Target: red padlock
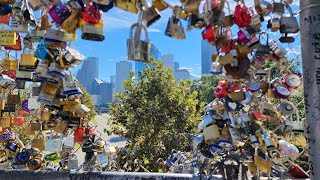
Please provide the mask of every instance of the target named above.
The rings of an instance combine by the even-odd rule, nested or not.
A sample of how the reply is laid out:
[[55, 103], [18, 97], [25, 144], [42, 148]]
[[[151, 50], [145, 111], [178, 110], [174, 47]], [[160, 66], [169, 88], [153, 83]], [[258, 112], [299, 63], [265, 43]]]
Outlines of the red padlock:
[[244, 4], [244, 1], [242, 0], [243, 5], [242, 7], [239, 3], [235, 8], [234, 16], [234, 20], [235, 24], [237, 24], [241, 29], [241, 27], [245, 27], [249, 25], [252, 21], [252, 17], [248, 9]]
[[225, 86], [227, 85], [227, 81], [225, 80], [220, 80], [219, 82], [218, 80], [218, 85]]
[[84, 133], [84, 129], [82, 128], [77, 128], [74, 132], [74, 142], [82, 143], [81, 142], [83, 141]]
[[212, 25], [208, 25], [204, 28], [206, 29], [202, 31], [202, 36], [203, 40], [207, 39], [209, 43], [210, 42], [215, 42], [216, 40], [214, 33], [214, 27]]
[[22, 126], [24, 122], [24, 117], [14, 117], [12, 123], [15, 125]]
[[90, 24], [95, 24], [99, 23], [100, 19], [101, 21], [102, 15], [102, 11], [97, 9], [94, 7], [92, 2], [88, 3], [83, 11], [81, 11], [81, 16], [84, 21]]
[[309, 178], [309, 176], [301, 167], [297, 165], [294, 165], [289, 169], [288, 174], [290, 174], [290, 176], [294, 178], [298, 178], [302, 179]]
[[241, 88], [239, 84], [231, 84], [230, 87], [229, 87], [232, 92], [238, 92], [242, 89]]
[[15, 80], [16, 78], [16, 70], [6, 70], [2, 71], [1, 75], [2, 74], [6, 75]]
[[214, 93], [216, 97], [221, 98], [222, 98], [228, 95], [228, 88], [225, 86], [220, 85], [218, 86], [214, 89]]

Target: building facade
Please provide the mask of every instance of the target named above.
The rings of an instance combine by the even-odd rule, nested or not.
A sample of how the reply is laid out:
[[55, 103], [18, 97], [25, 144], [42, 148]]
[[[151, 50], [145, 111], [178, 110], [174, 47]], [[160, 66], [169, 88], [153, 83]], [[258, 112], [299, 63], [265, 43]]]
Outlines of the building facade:
[[174, 67], [174, 55], [172, 54], [166, 54], [162, 56], [161, 59], [163, 63], [165, 69], [168, 68], [170, 68], [173, 73]]
[[117, 93], [122, 92], [124, 91], [123, 82], [129, 78], [130, 76], [130, 72], [132, 69], [132, 63], [131, 63], [128, 61], [121, 61], [116, 63], [116, 75], [115, 88], [115, 92]]
[[89, 57], [84, 61], [83, 61], [81, 69], [79, 69], [79, 70], [76, 77], [77, 79], [87, 91], [88, 93], [92, 94], [92, 89], [91, 85], [95, 78], [99, 78], [99, 59], [96, 57]]
[[92, 87], [93, 95], [96, 95], [97, 99], [96, 101], [96, 105], [106, 105], [108, 103], [112, 102], [112, 95], [113, 97], [112, 90], [112, 84], [109, 82], [101, 80], [97, 78], [96, 77], [92, 83]]
[[212, 63], [212, 54], [216, 53], [216, 50], [214, 46], [211, 46], [207, 40], [202, 40], [201, 43], [201, 74], [210, 74]]
[[182, 80], [186, 80], [191, 78], [189, 71], [186, 69], [177, 69], [179, 70], [175, 70], [174, 75], [176, 83], [177, 82], [181, 81]]

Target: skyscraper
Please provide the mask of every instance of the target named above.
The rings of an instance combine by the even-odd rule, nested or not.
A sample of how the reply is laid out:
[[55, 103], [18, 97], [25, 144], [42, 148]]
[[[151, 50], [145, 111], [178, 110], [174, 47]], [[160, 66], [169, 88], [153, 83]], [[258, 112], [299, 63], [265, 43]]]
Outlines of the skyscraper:
[[181, 80], [185, 80], [190, 79], [190, 74], [188, 70], [186, 69], [178, 69], [174, 71], [174, 73], [175, 81], [178, 82]]
[[174, 60], [174, 55], [172, 54], [166, 54], [162, 56], [161, 59], [163, 63], [165, 69], [167, 68], [171, 68], [172, 72], [174, 69], [173, 70], [174, 64], [173, 62]]
[[211, 67], [212, 61], [212, 54], [216, 53], [216, 50], [214, 46], [211, 46], [207, 40], [202, 40], [201, 43], [201, 74], [210, 74]]
[[[138, 79], [138, 73], [144, 70], [146, 67], [145, 63], [137, 61], [135, 61], [135, 78]], [[159, 60], [161, 58], [161, 54], [158, 48], [153, 44], [152, 43], [151, 50], [151, 56], [154, 57], [155, 60]]]
[[112, 102], [112, 84], [109, 82], [95, 78], [93, 82], [92, 83], [92, 94], [97, 95], [99, 99], [97, 99], [97, 104], [100, 105], [105, 105], [110, 102]]
[[132, 63], [131, 63], [128, 61], [121, 61], [116, 63], [116, 80], [115, 89], [116, 93], [118, 93], [124, 91], [123, 82], [129, 78], [130, 76], [130, 72], [132, 69]]
[[174, 71], [179, 70], [180, 69], [179, 64], [178, 62], [174, 62]]
[[80, 70], [78, 72], [76, 77], [77, 79], [87, 91], [88, 93], [92, 93], [92, 88], [91, 88], [93, 80], [96, 78], [99, 78], [99, 59], [96, 57], [88, 57], [82, 64], [82, 66]]

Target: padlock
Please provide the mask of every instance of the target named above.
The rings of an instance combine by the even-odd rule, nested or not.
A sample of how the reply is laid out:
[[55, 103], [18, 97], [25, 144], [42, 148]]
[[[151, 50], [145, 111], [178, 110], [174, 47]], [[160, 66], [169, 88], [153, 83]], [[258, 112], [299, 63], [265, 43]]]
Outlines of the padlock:
[[238, 62], [242, 62], [240, 63], [238, 63], [237, 66], [233, 66], [230, 64], [225, 65], [224, 68], [228, 74], [232, 76], [235, 79], [239, 79], [245, 76], [250, 66], [250, 61], [247, 56], [243, 57], [240, 57], [240, 54], [239, 57], [237, 59]]
[[[43, 42], [38, 44], [37, 48], [34, 53], [34, 57], [41, 59], [45, 59], [46, 60], [48, 58], [47, 51], [47, 47], [48, 49], [47, 44], [46, 46]], [[38, 63], [35, 72], [40, 72], [41, 74], [41, 70], [44, 68], [47, 68], [48, 66], [48, 61], [43, 61], [42, 61]]]
[[126, 11], [131, 12], [136, 14], [138, 13], [138, 9], [136, 5], [136, 3], [139, 1], [135, 0], [115, 0], [115, 6]]
[[16, 44], [13, 46], [4, 46], [5, 50], [11, 50], [20, 51], [22, 48], [22, 41], [20, 36], [17, 32]]
[[22, 126], [24, 122], [24, 117], [14, 117], [12, 123], [12, 124], [20, 126]]
[[74, 137], [74, 135], [69, 134], [66, 138], [64, 143], [63, 146], [64, 149], [73, 149], [75, 144]]
[[82, 146], [82, 151], [88, 153], [93, 152], [94, 147], [93, 143], [89, 140], [85, 142]]
[[241, 1], [243, 5], [238, 4], [235, 8], [234, 16], [234, 20], [235, 24], [237, 24], [240, 28], [245, 27], [251, 23], [252, 22], [252, 18], [250, 13], [247, 7], [245, 6], [244, 1]]
[[205, 28], [205, 30], [203, 30], [201, 34], [202, 34], [202, 39], [204, 40], [208, 40], [208, 42], [215, 42], [216, 40], [214, 32], [214, 27], [210, 24], [209, 26], [208, 24]]
[[73, 134], [74, 138], [74, 142], [81, 143], [82, 143], [84, 134], [84, 132], [83, 128], [77, 128], [74, 132], [74, 136]]
[[283, 82], [283, 84], [287, 86], [290, 89], [295, 89], [299, 87], [302, 83], [302, 80], [300, 76], [295, 74], [289, 74], [285, 76]]
[[0, 15], [4, 16], [8, 14], [12, 11], [12, 5], [10, 4], [0, 4]]
[[285, 86], [281, 84], [279, 84], [275, 86], [274, 91], [274, 95], [279, 98], [286, 99], [290, 96], [291, 92], [290, 92], [289, 88], [288, 88]]
[[280, 28], [280, 18], [276, 17], [272, 17], [268, 22], [267, 27], [271, 29], [272, 32], [277, 32]]
[[61, 65], [56, 62], [51, 62], [53, 63], [50, 63], [48, 74], [51, 75], [57, 76], [63, 78], [65, 78], [66, 74], [66, 73], [65, 69], [60, 66]]
[[85, 40], [98, 41], [103, 41], [105, 39], [103, 27], [104, 24], [102, 20], [100, 20], [98, 24], [93, 24], [83, 23], [85, 22], [81, 19], [79, 24], [80, 24], [81, 29], [82, 33], [81, 38]]
[[190, 31], [194, 28], [198, 29], [202, 29], [205, 25], [204, 19], [194, 14], [193, 14], [189, 16], [188, 21], [187, 31]]
[[276, 41], [271, 41], [271, 49], [276, 56], [280, 58], [284, 57], [287, 53], [287, 50]]
[[100, 19], [101, 21], [102, 15], [102, 11], [97, 9], [94, 7], [92, 2], [91, 2], [87, 4], [84, 10], [81, 11], [81, 18], [87, 23], [91, 24], [95, 24], [99, 23]]
[[262, 39], [261, 35], [263, 34], [267, 36], [266, 44], [261, 44], [257, 47], [256, 51], [256, 55], [269, 55], [270, 53], [269, 38], [269, 34], [265, 33], [267, 32], [263, 32], [259, 34], [260, 44], [261, 42], [261, 37]]
[[279, 104], [277, 108], [281, 114], [281, 115], [286, 116], [291, 116], [296, 110], [296, 108], [292, 102], [284, 100], [285, 101], [283, 101]]
[[95, 150], [100, 153], [102, 153], [104, 150], [104, 148], [106, 144], [106, 142], [100, 139], [98, 139], [95, 143]]
[[165, 9], [169, 7], [167, 3], [161, 0], [152, 0], [152, 6], [154, 7], [159, 11], [165, 10]]
[[149, 5], [147, 1], [143, 1], [142, 4], [142, 11], [143, 11], [142, 15], [142, 19], [145, 23], [147, 27], [148, 27], [161, 18], [161, 17], [158, 10], [154, 7]]
[[65, 78], [63, 78], [63, 88], [64, 92], [63, 93], [67, 95], [71, 94], [75, 94], [73, 93], [78, 92], [77, 84], [76, 84], [75, 80], [72, 75], [72, 74], [71, 70], [68, 75], [67, 73], [65, 76]]
[[44, 135], [43, 135], [40, 131], [31, 142], [31, 146], [32, 148], [36, 148], [40, 150], [44, 150], [46, 143], [46, 139]]
[[26, 3], [25, 9], [23, 11], [24, 22], [25, 22], [31, 26], [34, 27], [36, 27], [36, 24], [32, 9], [29, 7], [28, 3]]
[[184, 29], [180, 21], [178, 21], [180, 20], [173, 17], [170, 17], [169, 20], [168, 24], [169, 28], [168, 26], [167, 28], [169, 32], [166, 32], [166, 35], [170, 35], [170, 37], [177, 39], [185, 39], [185, 34]]
[[49, 13], [53, 21], [57, 23], [57, 24], [61, 24], [71, 15], [71, 11], [70, 10], [66, 5], [62, 4], [56, 4], [54, 5], [50, 8]]
[[[254, 163], [257, 168], [258, 166], [259, 171], [265, 172], [267, 173], [271, 172], [271, 163], [269, 159], [268, 161], [267, 155], [266, 153], [265, 158], [263, 158], [257, 155], [257, 153], [256, 153], [255, 153], [254, 158]], [[256, 150], [257, 148], [255, 148]], [[258, 151], [257, 150], [256, 151], [256, 152]]]
[[210, 126], [204, 128], [204, 132], [203, 132], [205, 140], [205, 141], [209, 142], [208, 141], [216, 140], [220, 138], [220, 134], [219, 129], [217, 125], [214, 124]]
[[275, 2], [275, 0], [273, 0], [273, 8], [272, 13], [278, 14], [282, 15], [285, 11], [285, 4], [281, 1], [283, 0], [278, 0], [281, 2]]
[[266, 102], [262, 101], [264, 102], [259, 102], [259, 107], [258, 107], [261, 113], [267, 116], [273, 117], [276, 113], [275, 109], [273, 104]]
[[28, 4], [33, 11], [35, 11], [39, 10], [42, 6], [43, 5], [41, 1], [39, 0], [32, 0], [28, 1]]
[[22, 71], [34, 71], [36, 69], [38, 61], [36, 57], [35, 59], [33, 52], [32, 54], [30, 49], [29, 52], [25, 52], [27, 51], [24, 49], [22, 55], [21, 53], [21, 57], [19, 65], [19, 70]]
[[295, 145], [291, 144], [285, 140], [279, 140], [279, 146], [281, 150], [282, 151], [290, 158], [298, 158], [300, 154], [299, 150], [298, 149]]
[[62, 24], [62, 27], [65, 32], [68, 33], [74, 33], [76, 30], [78, 26], [79, 20], [79, 15], [78, 11], [73, 10], [72, 9], [71, 14]]
[[294, 164], [289, 168], [288, 173], [293, 178], [301, 179], [305, 179], [309, 178], [309, 177], [308, 173], [303, 170], [299, 165]]
[[260, 40], [255, 36], [253, 36], [246, 44], [252, 51], [258, 47], [260, 43]]
[[253, 14], [252, 18], [252, 22], [253, 26], [260, 28], [262, 25], [261, 16], [258, 14]]
[[27, 164], [27, 168], [30, 170], [36, 170], [40, 169], [42, 165], [42, 161], [44, 157], [43, 156], [42, 154], [38, 154], [34, 156], [28, 160]]
[[206, 127], [214, 123], [215, 123], [215, 121], [212, 117], [212, 115], [211, 111], [207, 111], [209, 112], [205, 112], [204, 115], [203, 119], [204, 123], [204, 127]]
[[227, 96], [228, 94], [228, 88], [225, 86], [220, 85], [218, 86], [214, 89], [214, 95], [218, 98], [222, 98]]
[[254, 4], [256, 12], [260, 15], [262, 16], [266, 16], [268, 15], [272, 12], [272, 8], [273, 8], [271, 3], [265, 0], [254, 0]]
[[286, 8], [289, 12], [290, 13], [290, 17], [281, 16], [283, 17], [280, 18], [280, 33], [296, 33], [300, 31], [300, 28], [297, 20], [296, 17], [293, 16], [293, 13], [291, 8], [290, 5], [286, 4]]
[[26, 149], [22, 149], [21, 152], [20, 152], [16, 155], [15, 160], [18, 165], [25, 165], [28, 161], [30, 158], [30, 154]]
[[246, 43], [250, 41], [251, 37], [251, 36], [246, 29], [240, 29], [237, 34], [238, 34], [238, 36], [237, 41], [242, 43]]
[[47, 139], [44, 151], [53, 152], [55, 152], [56, 153], [61, 151], [63, 141], [62, 143], [63, 134], [62, 136], [62, 134], [57, 138], [53, 138], [53, 131], [51, 131], [49, 139]]
[[98, 153], [96, 159], [97, 157], [97, 164], [102, 167], [107, 165], [109, 163], [108, 158], [104, 155], [106, 154], [100, 153]]
[[80, 127], [81, 123], [81, 118], [79, 117], [70, 117], [67, 119], [68, 125], [68, 127]]
[[18, 145], [16, 143], [9, 141], [11, 142], [7, 142], [7, 144], [5, 146], [6, 148], [13, 152], [16, 152], [18, 148]]
[[288, 36], [288, 33], [285, 33], [283, 37], [282, 35], [279, 39], [280, 42], [283, 43], [293, 43], [295, 40], [296, 39], [292, 36]]
[[104, 12], [107, 12], [114, 7], [114, 0], [93, 0], [92, 3], [93, 1], [93, 6], [98, 9]]
[[[130, 36], [128, 40], [127, 39], [128, 59], [131, 60], [132, 60], [144, 62], [149, 62], [150, 58], [151, 47], [151, 43], [148, 39], [148, 34], [147, 29], [142, 25], [138, 25], [140, 24], [136, 23], [132, 25], [130, 29]], [[141, 39], [136, 36], [139, 36], [140, 38], [141, 28], [144, 32], [145, 30], [145, 40], [139, 40]], [[134, 31], [135, 29], [135, 35], [133, 35]]]
[[47, 46], [54, 49], [55, 48], [65, 48], [66, 46], [66, 44], [64, 36], [64, 32], [59, 30], [49, 29], [47, 29], [44, 37], [44, 41]]
[[236, 146], [243, 146], [245, 144], [242, 138], [241, 137], [239, 130], [237, 128], [229, 127], [228, 130], [229, 128], [229, 132], [232, 142], [232, 144]]

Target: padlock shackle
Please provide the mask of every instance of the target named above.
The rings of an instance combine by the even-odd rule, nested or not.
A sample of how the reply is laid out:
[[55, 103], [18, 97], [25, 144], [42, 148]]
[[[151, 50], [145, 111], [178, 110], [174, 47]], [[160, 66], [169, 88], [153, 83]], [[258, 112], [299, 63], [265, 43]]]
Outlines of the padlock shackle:
[[[139, 40], [140, 40], [141, 29], [143, 29], [145, 33], [145, 41], [148, 41], [148, 33], [147, 28], [143, 25], [139, 25], [139, 23], [135, 23], [131, 26], [130, 31], [130, 39]], [[133, 35], [134, 29], [135, 31], [135, 35]], [[137, 37], [138, 36], [140, 37]]]

